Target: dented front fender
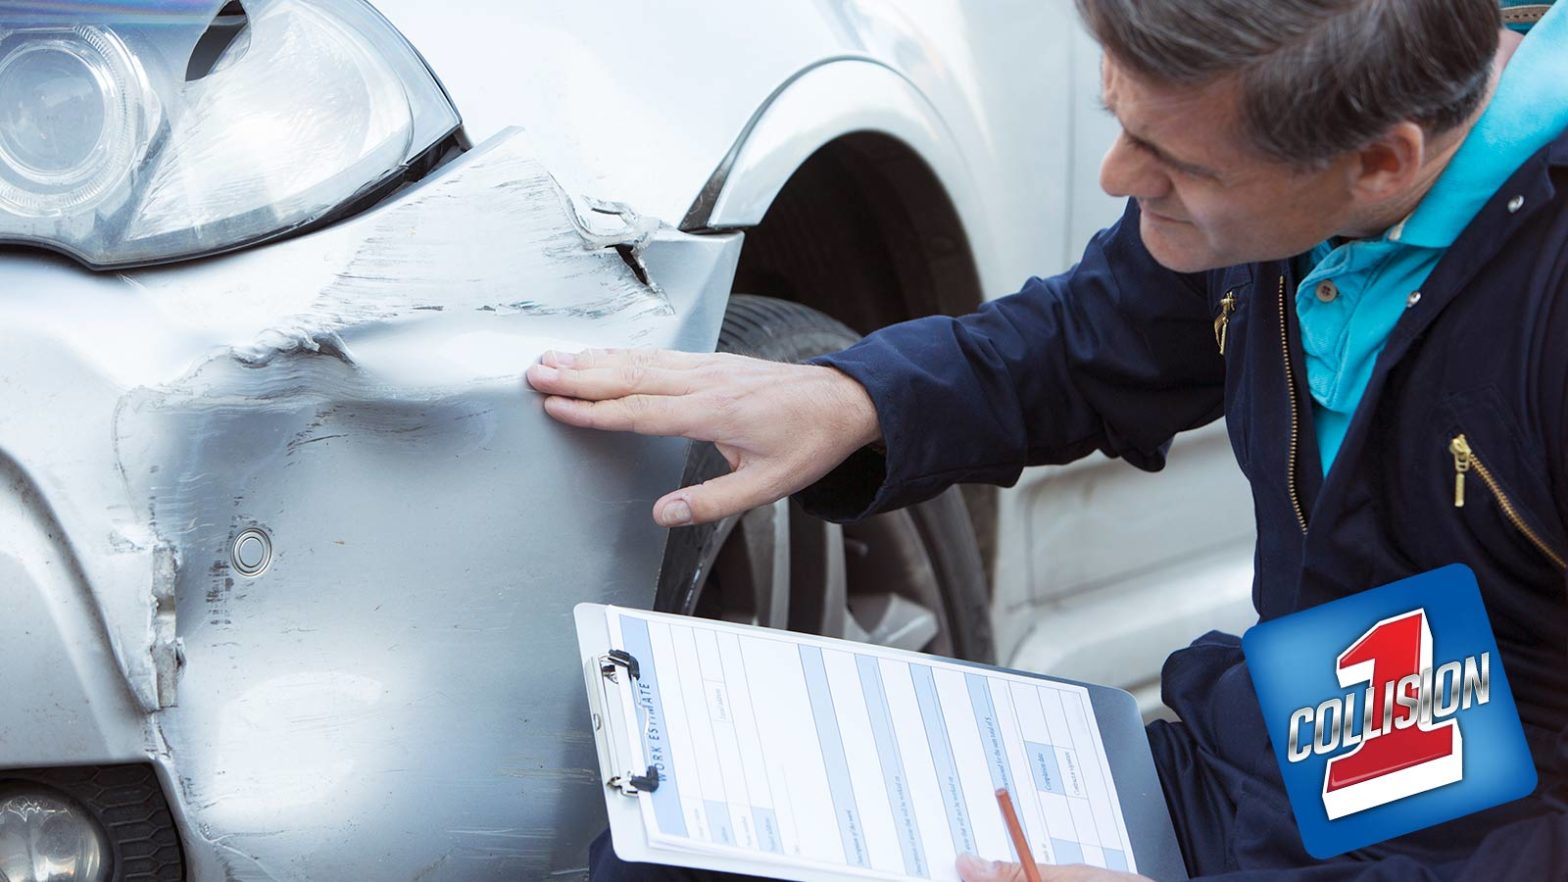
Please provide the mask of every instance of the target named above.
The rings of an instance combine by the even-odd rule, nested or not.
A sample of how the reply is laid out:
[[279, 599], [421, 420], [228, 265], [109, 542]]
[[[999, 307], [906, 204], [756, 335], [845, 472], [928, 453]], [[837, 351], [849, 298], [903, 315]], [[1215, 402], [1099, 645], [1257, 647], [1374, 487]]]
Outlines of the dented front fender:
[[[7, 252], [0, 260], [0, 524], [0, 632], [0, 769], [103, 762], [155, 762], [169, 786], [194, 879], [529, 879], [578, 861], [602, 814], [569, 614], [583, 600], [646, 606], [651, 602], [665, 535], [650, 518], [651, 503], [680, 480], [685, 442], [585, 432], [551, 422], [520, 374], [546, 348], [646, 346], [712, 350], [739, 251], [739, 236], [689, 237], [618, 206], [568, 198], [534, 158], [521, 131], [509, 130], [372, 211], [320, 232], [218, 259], [116, 275], [94, 275], [54, 257]], [[271, 557], [256, 576], [236, 568], [234, 541], [244, 530], [259, 530]]]

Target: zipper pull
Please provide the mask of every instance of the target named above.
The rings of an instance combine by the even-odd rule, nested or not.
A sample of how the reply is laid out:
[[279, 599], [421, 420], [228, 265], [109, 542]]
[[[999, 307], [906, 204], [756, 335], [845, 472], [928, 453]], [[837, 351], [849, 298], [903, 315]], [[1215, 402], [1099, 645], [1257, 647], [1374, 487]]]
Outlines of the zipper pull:
[[1235, 310], [1236, 300], [1233, 291], [1228, 291], [1220, 303], [1221, 312], [1214, 322], [1214, 332], [1219, 353], [1222, 357], [1225, 353], [1228, 333], [1228, 323], [1230, 315]]
[[1453, 438], [1449, 449], [1453, 455], [1456, 478], [1455, 483], [1455, 508], [1462, 508], [1465, 503], [1464, 484], [1465, 475], [1471, 467], [1473, 455], [1464, 433]]

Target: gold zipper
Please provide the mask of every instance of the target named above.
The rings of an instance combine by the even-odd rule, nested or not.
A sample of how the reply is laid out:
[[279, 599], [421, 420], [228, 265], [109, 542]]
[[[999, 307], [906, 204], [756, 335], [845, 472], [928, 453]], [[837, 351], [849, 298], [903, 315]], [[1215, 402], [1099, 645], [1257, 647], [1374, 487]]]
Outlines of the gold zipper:
[[1222, 357], [1225, 353], [1228, 334], [1228, 321], [1235, 308], [1236, 300], [1233, 290], [1227, 292], [1220, 304], [1221, 311], [1214, 321], [1214, 327], [1215, 337], [1219, 353]]
[[1280, 316], [1281, 342], [1291, 419], [1287, 482], [1289, 494], [1297, 521], [1303, 534], [1307, 533], [1308, 527], [1304, 509], [1300, 501], [1296, 477], [1299, 446], [1299, 424], [1292, 362], [1288, 342], [1288, 325], [1285, 296], [1285, 279], [1282, 273], [1279, 281], [1278, 296]]
[[1469, 444], [1465, 435], [1461, 433], [1453, 438], [1450, 444], [1450, 451], [1454, 457], [1455, 473], [1455, 508], [1463, 507], [1465, 502], [1464, 487], [1466, 473], [1473, 470], [1496, 498], [1509, 521], [1534, 545], [1560, 569], [1568, 570], [1568, 563], [1557, 553], [1527, 524], [1492, 474], [1478, 458]]
[[1460, 434], [1451, 441], [1450, 450], [1454, 457], [1455, 471], [1455, 483], [1454, 504], [1455, 508], [1462, 508], [1465, 504], [1465, 476], [1472, 467], [1472, 459], [1473, 453], [1464, 435]]

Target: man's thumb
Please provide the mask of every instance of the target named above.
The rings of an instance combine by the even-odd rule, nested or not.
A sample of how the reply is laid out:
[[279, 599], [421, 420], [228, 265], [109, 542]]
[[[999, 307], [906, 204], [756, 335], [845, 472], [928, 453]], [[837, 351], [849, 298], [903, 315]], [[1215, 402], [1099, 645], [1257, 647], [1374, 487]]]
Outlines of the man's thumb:
[[676, 527], [696, 523], [706, 523], [774, 502], [789, 492], [786, 487], [781, 493], [777, 482], [770, 481], [760, 469], [743, 467], [736, 471], [713, 478], [701, 484], [672, 492], [654, 504], [654, 518], [661, 526]]
[[962, 882], [1006, 882], [1014, 877], [1008, 871], [1011, 866], [998, 862], [988, 861], [970, 854], [962, 854], [957, 859], [957, 868]]

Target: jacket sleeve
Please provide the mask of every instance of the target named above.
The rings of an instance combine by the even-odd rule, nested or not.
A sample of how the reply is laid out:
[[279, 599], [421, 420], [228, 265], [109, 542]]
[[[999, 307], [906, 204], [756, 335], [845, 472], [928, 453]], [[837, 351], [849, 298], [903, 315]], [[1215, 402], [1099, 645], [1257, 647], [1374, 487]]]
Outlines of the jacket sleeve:
[[1064, 463], [1098, 450], [1149, 471], [1161, 469], [1173, 434], [1214, 420], [1223, 410], [1224, 367], [1217, 350], [1204, 277], [1176, 273], [1157, 264], [1141, 243], [1137, 205], [1131, 202], [1121, 221], [1094, 237], [1077, 266], [1050, 279], [1031, 278], [1018, 293], [987, 303], [977, 312], [963, 317], [931, 316], [880, 329], [849, 349], [811, 361], [837, 368], [862, 383], [875, 403], [886, 453], [864, 449], [796, 497], [809, 511], [834, 520], [849, 520], [922, 501], [959, 482], [1014, 483], [1025, 465]]

